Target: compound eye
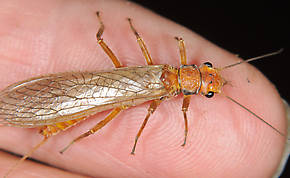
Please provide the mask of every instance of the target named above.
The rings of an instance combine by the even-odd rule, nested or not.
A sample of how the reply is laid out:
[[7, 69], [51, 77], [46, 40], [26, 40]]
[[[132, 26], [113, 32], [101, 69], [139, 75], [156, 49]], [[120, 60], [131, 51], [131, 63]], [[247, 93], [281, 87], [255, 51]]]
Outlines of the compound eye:
[[205, 62], [204, 65], [206, 65], [208, 67], [212, 68], [212, 64], [209, 62]]
[[208, 92], [205, 96], [208, 98], [210, 98], [214, 96], [214, 92], [210, 91], [211, 92]]

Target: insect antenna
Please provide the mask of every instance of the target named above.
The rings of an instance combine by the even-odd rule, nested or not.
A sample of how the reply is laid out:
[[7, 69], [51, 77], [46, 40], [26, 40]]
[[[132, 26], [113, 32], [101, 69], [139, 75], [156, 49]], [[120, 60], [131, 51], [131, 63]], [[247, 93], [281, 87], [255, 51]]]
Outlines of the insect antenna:
[[246, 107], [235, 100], [229, 96], [225, 95], [223, 95], [234, 103], [238, 105], [244, 109], [257, 118], [270, 127], [278, 133], [283, 136], [286, 137], [286, 135], [277, 129], [269, 123], [256, 114], [252, 111]]
[[270, 53], [269, 53], [259, 56], [252, 58], [242, 61], [228, 65], [221, 68], [219, 69], [222, 70], [233, 67], [240, 64], [244, 63], [248, 63], [248, 62], [264, 58], [271, 56], [276, 55], [280, 53], [285, 49], [282, 48], [277, 51]]
[[48, 137], [44, 137], [44, 138], [40, 143], [35, 146], [26, 154], [19, 160], [7, 171], [3, 177], [6, 178], [7, 178], [7, 177], [18, 165], [24, 161], [29, 157], [30, 157], [35, 150], [36, 150], [47, 141]]
[[[222, 94], [227, 98], [234, 103], [238, 105], [242, 108], [247, 111], [254, 116], [277, 132], [279, 134], [282, 136], [287, 137], [286, 135], [277, 129], [269, 123], [267, 122], [259, 116], [249, 109], [235, 100], [229, 96], [225, 95], [226, 94], [220, 93]], [[269, 53], [259, 56], [242, 61], [225, 66], [221, 68], [218, 69], [221, 70], [222, 70], [233, 67], [240, 64], [244, 63], [248, 63], [248, 62], [264, 58], [271, 56], [276, 55], [282, 52], [283, 50], [283, 48], [282, 48], [277, 51]], [[290, 140], [289, 138], [288, 140]]]

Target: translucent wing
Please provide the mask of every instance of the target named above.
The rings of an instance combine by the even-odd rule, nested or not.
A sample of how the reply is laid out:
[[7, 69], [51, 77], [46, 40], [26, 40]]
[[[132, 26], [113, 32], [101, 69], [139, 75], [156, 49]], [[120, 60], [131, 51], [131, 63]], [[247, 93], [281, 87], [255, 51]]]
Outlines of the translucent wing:
[[162, 72], [163, 65], [151, 65], [153, 66], [131, 67], [125, 67], [106, 72], [73, 72], [54, 74], [31, 79], [13, 84], [0, 92], [0, 124], [18, 127], [35, 127], [71, 120], [77, 117], [86, 116], [90, 115], [122, 105], [129, 106], [137, 105], [146, 101], [159, 98], [168, 94], [160, 80]]

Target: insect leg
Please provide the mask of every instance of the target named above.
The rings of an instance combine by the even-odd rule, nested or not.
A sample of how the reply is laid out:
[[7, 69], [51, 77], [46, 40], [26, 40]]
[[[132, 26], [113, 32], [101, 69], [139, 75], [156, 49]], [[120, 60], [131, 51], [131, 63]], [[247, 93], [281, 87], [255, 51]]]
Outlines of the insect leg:
[[149, 119], [149, 118], [153, 113], [159, 105], [161, 102], [161, 100], [153, 100], [149, 107], [148, 112], [138, 132], [135, 138], [135, 140], [134, 145], [132, 149], [131, 154], [134, 154], [135, 152], [136, 146], [139, 138]]
[[[185, 125], [184, 136], [184, 141], [182, 145], [180, 146], [185, 146], [187, 138], [188, 130], [188, 123], [186, 111], [187, 113], [189, 105], [190, 104], [190, 100], [191, 96], [189, 95], [184, 95], [183, 97], [183, 101], [182, 110], [184, 118]], [[184, 40], [183, 39], [179, 37], [175, 37], [175, 38], [178, 42], [179, 49], [180, 55], [180, 61], [181, 65], [187, 65], [186, 53], [185, 48]]]
[[42, 145], [46, 142], [49, 137], [44, 137], [44, 138], [40, 143], [35, 146], [26, 154], [19, 160], [8, 170], [4, 176], [5, 177], [7, 177], [18, 165], [24, 161], [29, 157], [30, 157], [35, 150], [36, 150]]
[[182, 110], [184, 117], [185, 126], [184, 135], [184, 141], [182, 145], [180, 146], [185, 146], [187, 138], [188, 130], [188, 123], [186, 111], [187, 113], [190, 102], [191, 96], [189, 95], [184, 95], [183, 100]]
[[93, 134], [102, 128], [109, 122], [117, 116], [124, 108], [118, 107], [114, 109], [113, 109], [109, 115], [103, 120], [98, 123], [92, 128], [88, 131], [82, 134], [78, 137], [76, 138], [71, 142], [63, 149], [60, 152], [61, 154], [68, 149], [71, 145], [80, 140], [92, 134]]
[[97, 41], [98, 39], [98, 44], [102, 47], [104, 51], [109, 57], [113, 63], [116, 68], [122, 67], [122, 65], [118, 59], [114, 54], [112, 51], [103, 40], [102, 35], [104, 31], [104, 25], [102, 21], [100, 16], [100, 12], [98, 12], [100, 11], [96, 12], [96, 14], [100, 24], [100, 27], [96, 35]]
[[182, 38], [176, 37], [174, 38], [178, 41], [179, 45], [180, 57], [180, 61], [182, 65], [187, 65], [186, 56], [185, 46], [184, 41]]
[[143, 40], [140, 36], [136, 30], [133, 26], [132, 23], [132, 21], [129, 17], [128, 20], [131, 28], [137, 39], [137, 41], [140, 47], [145, 58], [148, 65], [153, 65], [153, 62], [149, 53], [145, 44]]

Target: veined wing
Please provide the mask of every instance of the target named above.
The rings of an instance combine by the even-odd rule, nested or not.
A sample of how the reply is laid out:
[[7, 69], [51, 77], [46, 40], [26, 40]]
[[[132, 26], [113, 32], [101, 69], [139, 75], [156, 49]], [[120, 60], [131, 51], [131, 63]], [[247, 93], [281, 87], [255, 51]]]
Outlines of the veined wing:
[[19, 127], [36, 127], [74, 119], [78, 117], [88, 116], [93, 114], [119, 106], [133, 106], [153, 99], [157, 99], [168, 94], [160, 80], [162, 72], [163, 65], [153, 65], [151, 66], [129, 67], [119, 68], [111, 71], [99, 72], [73, 72], [53, 74], [30, 79], [25, 81], [19, 82], [8, 87], [0, 92], [0, 124]]

